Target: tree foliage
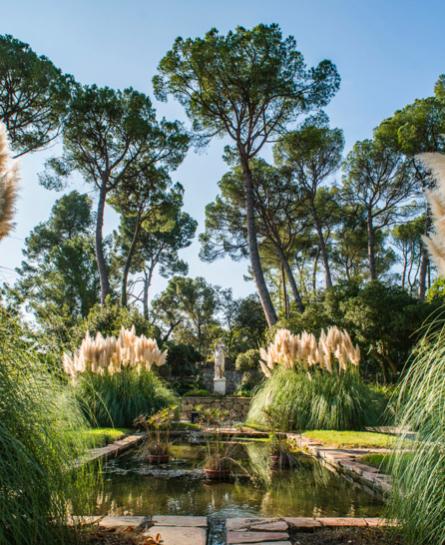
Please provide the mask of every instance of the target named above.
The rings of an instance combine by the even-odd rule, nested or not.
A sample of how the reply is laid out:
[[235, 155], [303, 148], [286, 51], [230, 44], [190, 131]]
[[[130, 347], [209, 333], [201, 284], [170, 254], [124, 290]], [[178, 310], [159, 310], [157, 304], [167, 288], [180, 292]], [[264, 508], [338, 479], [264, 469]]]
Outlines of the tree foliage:
[[0, 119], [5, 125], [8, 131], [13, 148], [17, 156], [38, 150], [46, 146], [57, 137], [60, 132], [64, 117], [68, 109], [74, 82], [73, 77], [63, 74], [47, 57], [37, 55], [28, 44], [22, 42], [9, 35], [0, 35]]

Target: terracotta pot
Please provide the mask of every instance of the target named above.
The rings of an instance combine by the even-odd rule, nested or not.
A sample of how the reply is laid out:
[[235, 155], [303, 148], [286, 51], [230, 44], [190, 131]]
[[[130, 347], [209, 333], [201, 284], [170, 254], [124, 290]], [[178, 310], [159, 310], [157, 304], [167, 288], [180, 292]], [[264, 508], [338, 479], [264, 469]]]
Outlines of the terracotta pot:
[[149, 463], [155, 465], [163, 464], [167, 464], [170, 460], [170, 458], [169, 454], [148, 454], [145, 459]]
[[230, 470], [228, 469], [216, 469], [204, 468], [204, 472], [207, 479], [212, 480], [224, 480], [229, 478], [230, 476]]

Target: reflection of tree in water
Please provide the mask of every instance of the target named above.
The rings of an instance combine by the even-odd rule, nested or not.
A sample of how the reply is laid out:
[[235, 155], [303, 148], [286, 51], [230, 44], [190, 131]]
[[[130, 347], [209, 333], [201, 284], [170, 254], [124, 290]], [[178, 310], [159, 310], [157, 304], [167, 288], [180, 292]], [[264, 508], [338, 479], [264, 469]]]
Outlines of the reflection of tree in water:
[[[144, 474], [148, 466], [130, 456], [125, 459], [117, 459], [109, 465], [110, 472], [105, 474], [103, 489], [97, 496], [97, 513], [148, 515], [158, 513], [167, 514], [237, 516], [270, 516], [359, 515], [376, 516], [381, 514], [381, 504], [360, 490], [354, 489], [352, 484], [334, 474], [306, 455], [297, 456], [294, 468], [290, 470], [274, 471], [270, 470], [270, 445], [262, 443], [246, 443], [236, 448], [237, 457], [254, 478], [250, 480], [244, 478], [230, 482], [208, 482], [199, 478], [158, 478]], [[194, 447], [177, 450], [190, 459], [177, 464], [178, 469], [191, 469], [201, 463]]]

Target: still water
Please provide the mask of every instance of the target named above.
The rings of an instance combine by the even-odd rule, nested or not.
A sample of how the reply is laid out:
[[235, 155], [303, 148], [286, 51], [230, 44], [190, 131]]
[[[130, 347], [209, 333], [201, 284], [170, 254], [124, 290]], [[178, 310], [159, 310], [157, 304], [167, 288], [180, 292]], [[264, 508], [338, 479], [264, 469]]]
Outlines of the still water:
[[234, 444], [230, 448], [230, 455], [235, 461], [235, 470], [240, 476], [229, 482], [211, 482], [204, 479], [201, 471], [207, 448], [202, 445], [176, 445], [172, 447], [173, 460], [165, 466], [151, 466], [141, 458], [137, 450], [105, 463], [103, 489], [98, 492], [96, 514], [124, 515], [204, 515], [216, 518], [262, 516], [380, 516], [385, 508], [380, 500], [368, 494], [360, 488], [331, 472], [309, 457], [303, 454], [296, 456], [292, 469], [270, 470], [270, 446], [266, 443], [247, 442]]

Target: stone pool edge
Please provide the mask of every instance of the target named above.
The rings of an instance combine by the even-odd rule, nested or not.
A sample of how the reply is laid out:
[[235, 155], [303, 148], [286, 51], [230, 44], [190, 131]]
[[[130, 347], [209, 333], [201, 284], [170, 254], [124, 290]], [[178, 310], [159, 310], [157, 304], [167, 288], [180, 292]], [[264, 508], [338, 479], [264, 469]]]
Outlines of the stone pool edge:
[[380, 496], [385, 497], [392, 491], [392, 480], [390, 476], [380, 472], [378, 469], [358, 461], [358, 457], [370, 453], [381, 452], [385, 449], [355, 449], [337, 448], [329, 447], [318, 441], [310, 439], [296, 433], [288, 433], [287, 436], [288, 441], [320, 461], [329, 469], [333, 470], [343, 476], [357, 482], [363, 487]]

